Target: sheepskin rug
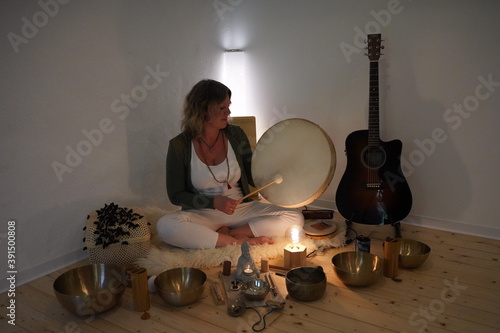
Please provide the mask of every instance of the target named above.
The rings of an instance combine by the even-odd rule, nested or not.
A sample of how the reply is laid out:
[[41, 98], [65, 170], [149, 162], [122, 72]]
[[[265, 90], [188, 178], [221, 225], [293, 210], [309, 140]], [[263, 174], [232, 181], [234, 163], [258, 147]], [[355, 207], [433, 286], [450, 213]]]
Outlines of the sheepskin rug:
[[[161, 241], [157, 235], [156, 230], [156, 221], [170, 211], [155, 207], [146, 207], [141, 210], [147, 219], [151, 224], [151, 247], [147, 256], [136, 260], [136, 264], [147, 269], [149, 275], [157, 275], [166, 270], [178, 267], [192, 267], [203, 269], [220, 266], [226, 260], [236, 263], [241, 253], [241, 249], [239, 245], [230, 245], [222, 248], [208, 249], [183, 249], [171, 246]], [[283, 237], [276, 237], [273, 244], [251, 245], [251, 255], [256, 262], [260, 262], [261, 259], [277, 259], [283, 257], [283, 250], [288, 241]], [[320, 248], [324, 249], [333, 247], [336, 248], [345, 246], [345, 223], [336, 220], [337, 232], [334, 237], [320, 240], [306, 239], [302, 242], [307, 248], [307, 252], [309, 253]]]

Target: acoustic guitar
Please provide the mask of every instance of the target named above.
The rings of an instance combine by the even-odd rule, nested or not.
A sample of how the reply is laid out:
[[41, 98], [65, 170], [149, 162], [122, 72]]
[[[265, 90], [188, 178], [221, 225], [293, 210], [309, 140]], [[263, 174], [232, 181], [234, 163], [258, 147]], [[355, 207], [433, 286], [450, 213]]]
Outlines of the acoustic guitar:
[[408, 184], [402, 172], [400, 160], [402, 149], [402, 143], [399, 139], [385, 142], [380, 139], [379, 130], [379, 60], [381, 52], [381, 34], [369, 34], [367, 44], [367, 54], [370, 61], [369, 78], [369, 117], [368, 130], [358, 130], [348, 135], [345, 142], [347, 162], [346, 169], [336, 192], [336, 202], [339, 213], [350, 222], [375, 225], [390, 224], [396, 224], [409, 214], [412, 204], [412, 195]]

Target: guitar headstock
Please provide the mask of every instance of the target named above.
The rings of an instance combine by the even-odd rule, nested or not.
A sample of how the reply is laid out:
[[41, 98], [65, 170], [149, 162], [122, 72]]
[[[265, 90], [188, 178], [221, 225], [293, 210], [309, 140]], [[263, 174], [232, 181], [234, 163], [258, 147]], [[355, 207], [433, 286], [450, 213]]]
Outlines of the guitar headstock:
[[375, 61], [379, 60], [381, 53], [381, 49], [385, 48], [381, 45], [381, 34], [370, 34], [366, 37], [368, 37], [367, 42], [367, 55], [370, 61]]

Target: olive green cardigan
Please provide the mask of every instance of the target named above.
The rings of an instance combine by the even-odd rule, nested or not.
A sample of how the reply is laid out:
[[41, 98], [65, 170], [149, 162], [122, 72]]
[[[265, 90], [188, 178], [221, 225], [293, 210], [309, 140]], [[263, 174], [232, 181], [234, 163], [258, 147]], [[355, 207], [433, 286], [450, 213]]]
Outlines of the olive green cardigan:
[[[214, 197], [204, 195], [199, 193], [192, 184], [190, 168], [192, 146], [191, 144], [192, 138], [184, 132], [170, 140], [167, 154], [166, 169], [166, 183], [168, 196], [172, 204], [180, 206], [184, 209], [214, 208]], [[241, 177], [238, 183], [244, 195], [250, 193], [249, 184], [254, 186], [251, 174], [251, 166], [252, 152], [249, 141], [245, 133], [239, 126], [233, 125], [228, 125], [223, 131], [232, 147], [241, 170]]]

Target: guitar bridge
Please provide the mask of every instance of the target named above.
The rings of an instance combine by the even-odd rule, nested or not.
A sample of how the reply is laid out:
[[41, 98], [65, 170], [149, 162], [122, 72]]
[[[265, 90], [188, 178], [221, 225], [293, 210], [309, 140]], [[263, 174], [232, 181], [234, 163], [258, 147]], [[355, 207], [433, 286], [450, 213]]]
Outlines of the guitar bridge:
[[370, 183], [366, 183], [366, 188], [369, 189], [380, 189], [381, 187], [381, 182], [372, 182]]

